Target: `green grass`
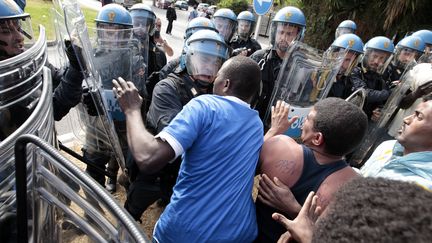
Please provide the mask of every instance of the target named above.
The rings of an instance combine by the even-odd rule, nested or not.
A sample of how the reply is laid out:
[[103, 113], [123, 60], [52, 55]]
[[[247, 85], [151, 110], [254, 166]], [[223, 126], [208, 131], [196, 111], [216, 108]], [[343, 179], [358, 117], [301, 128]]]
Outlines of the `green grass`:
[[[30, 0], [32, 1], [27, 1], [27, 5], [25, 11], [30, 14], [32, 23], [32, 27], [34, 32], [34, 36], [37, 38], [39, 35], [39, 25], [43, 25], [46, 30], [48, 40], [53, 40], [55, 37], [55, 33], [52, 20], [51, 11], [52, 6], [53, 6], [51, 1], [41, 0]], [[97, 11], [91, 9], [85, 8], [81, 8], [86, 20], [87, 26], [92, 27], [94, 26], [94, 20], [97, 15]]]

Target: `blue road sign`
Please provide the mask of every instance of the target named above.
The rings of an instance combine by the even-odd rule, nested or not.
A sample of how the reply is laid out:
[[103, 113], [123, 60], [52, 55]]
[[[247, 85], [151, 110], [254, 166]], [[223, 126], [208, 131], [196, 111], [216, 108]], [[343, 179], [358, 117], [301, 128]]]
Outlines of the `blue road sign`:
[[253, 3], [253, 7], [255, 12], [259, 15], [263, 15], [267, 13], [269, 11], [273, 4], [273, 0], [254, 0]]

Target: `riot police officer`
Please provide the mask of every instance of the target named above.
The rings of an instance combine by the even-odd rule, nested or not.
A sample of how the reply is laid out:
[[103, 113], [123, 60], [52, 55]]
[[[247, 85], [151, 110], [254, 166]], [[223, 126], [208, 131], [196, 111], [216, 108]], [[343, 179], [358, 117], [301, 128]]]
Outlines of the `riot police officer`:
[[341, 22], [336, 29], [335, 34], [335, 39], [336, 39], [340, 36], [344, 34], [350, 33], [354, 34], [357, 28], [356, 24], [354, 21], [350, 20], [345, 20]]
[[365, 88], [367, 92], [367, 96], [366, 103], [363, 108], [369, 119], [373, 121], [379, 120], [380, 110], [385, 103], [390, 94], [389, 86], [383, 76], [386, 69], [392, 58], [394, 46], [390, 39], [383, 36], [379, 36], [371, 39], [365, 44], [364, 49], [365, 52], [361, 62], [353, 71], [351, 77], [355, 88]]
[[166, 58], [165, 54], [156, 44], [153, 37], [160, 34], [160, 30], [156, 26], [156, 16], [150, 6], [142, 3], [138, 3], [133, 5], [130, 9], [130, 13], [132, 17], [132, 21], [134, 28], [134, 34], [136, 38], [140, 41], [141, 45], [141, 53], [144, 58], [144, 62], [147, 64], [146, 73], [146, 87], [147, 95], [143, 96], [145, 100], [144, 101], [144, 106], [146, 110], [150, 104], [149, 98], [151, 95], [154, 85], [150, 82], [154, 79], [150, 77], [153, 73], [159, 71], [166, 63]]
[[275, 80], [277, 79], [282, 61], [286, 57], [289, 46], [294, 41], [302, 41], [306, 27], [306, 20], [302, 11], [295, 7], [288, 6], [283, 8], [277, 12], [271, 23], [271, 34], [270, 39], [271, 47], [267, 49], [259, 50], [252, 54], [251, 58], [258, 63], [261, 68], [262, 76], [262, 89], [256, 100], [254, 101], [256, 110], [258, 110], [261, 119], [263, 120], [273, 91]]
[[432, 31], [428, 30], [420, 30], [413, 33], [412, 36], [417, 36], [421, 38], [425, 43], [425, 54], [419, 58], [418, 62], [421, 63], [432, 63]]
[[233, 50], [232, 56], [240, 54], [247, 56], [249, 56], [256, 51], [261, 49], [260, 44], [254, 39], [251, 36], [254, 30], [256, 20], [254, 15], [248, 11], [242, 11], [237, 17], [237, 22], [238, 24], [237, 29], [237, 33], [236, 35], [229, 44]]
[[[12, 0], [0, 1], [0, 24], [2, 31], [0, 35], [0, 61], [10, 58], [25, 52], [26, 49], [34, 44], [34, 40], [30, 15], [26, 13]], [[67, 42], [67, 55], [69, 59], [69, 65], [64, 69], [58, 69], [48, 63], [45, 64], [51, 71], [54, 87], [53, 99], [54, 117], [57, 122], [68, 113], [70, 109], [79, 103], [82, 91], [81, 84], [83, 79], [78, 60], [69, 42]], [[15, 118], [9, 121], [13, 123], [18, 122], [16, 125], [23, 122], [27, 117], [27, 112], [12, 112]], [[6, 124], [2, 124], [3, 129], [7, 128]], [[4, 136], [6, 136], [10, 133], [5, 133]]]
[[194, 33], [199, 30], [206, 29], [211, 30], [217, 32], [217, 31], [213, 22], [207, 18], [203, 17], [197, 17], [193, 19], [192, 19], [188, 24], [185, 31], [185, 37], [184, 46], [182, 52], [180, 56], [168, 62], [160, 71], [158, 75], [159, 79], [158, 81], [163, 79], [167, 77], [170, 73], [174, 72], [177, 68], [184, 69], [186, 68], [185, 63], [186, 47], [186, 43], [190, 36]]
[[425, 45], [424, 41], [420, 37], [416, 36], [407, 36], [397, 43], [395, 50], [394, 57], [388, 68], [388, 78], [390, 82], [394, 81], [398, 81], [409, 63], [413, 61], [417, 61], [422, 54], [424, 53]]
[[[94, 57], [95, 67], [100, 75], [104, 91], [106, 102], [111, 106], [109, 112], [114, 124], [114, 128], [117, 135], [122, 152], [122, 157], [126, 157], [127, 149], [126, 128], [123, 114], [116, 109], [116, 100], [112, 95], [112, 79], [118, 77], [124, 77], [135, 82], [141, 93], [145, 93], [144, 76], [144, 67], [140, 53], [131, 54], [137, 43], [131, 41], [133, 33], [132, 17], [126, 9], [117, 4], [107, 4], [101, 8], [95, 20], [96, 24], [97, 44], [94, 51]], [[113, 192], [116, 190], [117, 173], [119, 168], [119, 161], [111, 156], [113, 152], [112, 144], [106, 143], [102, 143], [103, 138], [100, 131], [103, 131], [103, 125], [101, 120], [104, 114], [100, 114], [93, 108], [94, 104], [89, 94], [85, 93], [83, 97], [83, 102], [87, 109], [89, 115], [88, 119], [89, 123], [86, 130], [86, 140], [83, 149], [83, 156], [91, 165], [87, 165], [86, 172], [102, 185], [105, 185], [105, 175], [101, 174], [95, 167], [104, 170], [107, 163], [108, 165], [107, 170], [115, 176], [109, 178], [106, 187], [108, 191]], [[137, 47], [136, 52], [140, 52]]]
[[[199, 95], [211, 92], [212, 88], [212, 83], [218, 71], [222, 64], [228, 57], [228, 47], [225, 43], [222, 37], [212, 30], [199, 30], [193, 34], [187, 41], [186, 62], [186, 70], [183, 70], [169, 74], [167, 78], [157, 83], [153, 92], [153, 96], [149, 111], [147, 114], [147, 129], [154, 134], [158, 134], [182, 109], [185, 104], [193, 98]], [[125, 205], [126, 210], [132, 215], [135, 220], [139, 220], [143, 212], [153, 203], [161, 197], [167, 204], [172, 193], [172, 188], [175, 184], [178, 171], [181, 160], [178, 159], [169, 164], [158, 173], [151, 175], [146, 175], [139, 173], [136, 178], [130, 186]]]
[[357, 35], [353, 34], [345, 34], [338, 37], [331, 45], [328, 51], [327, 50], [328, 54], [333, 56], [338, 55], [342, 52], [343, 57], [343, 61], [337, 76], [336, 77], [336, 82], [332, 86], [329, 92], [328, 97], [337, 97], [345, 99], [351, 95], [355, 91], [352, 83], [350, 75], [352, 70], [358, 63], [363, 53], [363, 42]]

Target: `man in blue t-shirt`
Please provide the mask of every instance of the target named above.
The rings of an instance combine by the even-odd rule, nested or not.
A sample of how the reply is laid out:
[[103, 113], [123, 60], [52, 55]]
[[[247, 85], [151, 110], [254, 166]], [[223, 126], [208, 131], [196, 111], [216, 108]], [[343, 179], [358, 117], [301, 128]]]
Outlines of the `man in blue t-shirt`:
[[154, 241], [160, 242], [252, 242], [257, 234], [256, 216], [252, 195], [253, 180], [261, 146], [263, 142], [263, 126], [256, 111], [250, 108], [249, 104], [259, 88], [261, 74], [258, 65], [251, 59], [239, 56], [228, 60], [220, 69], [214, 82], [213, 95], [203, 95], [191, 100], [164, 130], [155, 136], [149, 133], [144, 126], [140, 111], [142, 99], [133, 84], [120, 79], [114, 82], [114, 91], [126, 116], [128, 143], [139, 168], [144, 173], [155, 173], [167, 163], [182, 155], [182, 163], [171, 201], [155, 226]]

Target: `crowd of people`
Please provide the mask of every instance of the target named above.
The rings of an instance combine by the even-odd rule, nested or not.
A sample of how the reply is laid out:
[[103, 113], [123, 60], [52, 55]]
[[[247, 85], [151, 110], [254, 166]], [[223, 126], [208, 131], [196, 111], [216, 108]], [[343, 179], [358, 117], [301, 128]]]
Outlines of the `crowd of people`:
[[[365, 43], [355, 34], [356, 24], [350, 20], [343, 21], [335, 31], [335, 40], [321, 57], [326, 60], [336, 60], [337, 72], [325, 96], [309, 107], [304, 118], [292, 113], [288, 90], [284, 100], [273, 100], [275, 93], [284, 81], [283, 75], [296, 67], [289, 57], [302, 51], [295, 45], [302, 42], [306, 32], [306, 17], [299, 8], [288, 6], [281, 8], [271, 20], [270, 48], [264, 49], [252, 37], [256, 20], [252, 12], [244, 11], [236, 15], [232, 10], [224, 8], [217, 10], [211, 19], [193, 16], [189, 21], [181, 54], [167, 63], [166, 55], [173, 55], [172, 48], [160, 37], [161, 23], [149, 5], [138, 3], [128, 10], [117, 4], [104, 4], [95, 20], [99, 45], [95, 49], [93, 57], [104, 89], [115, 97], [112, 101], [122, 112], [111, 114], [125, 163], [122, 185], [128, 190], [124, 208], [139, 222], [145, 210], [157, 200], [166, 207], [154, 228], [153, 242], [287, 242], [291, 240], [302, 242], [359, 241], [428, 242], [432, 231], [432, 100], [432, 30], [420, 30], [406, 36], [395, 45], [385, 35], [372, 38]], [[90, 118], [102, 115], [81, 85], [87, 71], [78, 48], [69, 43], [66, 48], [70, 64], [59, 80], [59, 84], [54, 91], [54, 114], [58, 120], [81, 101]], [[89, 164], [86, 171], [98, 182], [112, 192], [116, 191], [117, 177], [110, 177], [106, 184], [104, 172], [108, 164], [108, 171], [117, 175], [120, 162], [113, 158], [110, 144], [102, 143], [97, 135], [100, 125], [95, 117], [88, 130], [83, 153]], [[19, 22], [29, 17], [17, 4], [10, 0], [2, 8], [11, 10], [1, 12], [0, 61], [24, 53], [24, 35]], [[292, 125], [301, 121], [301, 135], [296, 138], [285, 135]], [[167, 12], [168, 25], [166, 33], [171, 35], [172, 23], [176, 18], [172, 5]], [[350, 96], [361, 89], [365, 93], [363, 103], [350, 102]], [[258, 194], [255, 201], [252, 194], [256, 175], [258, 179]], [[369, 148], [354, 164], [351, 159], [358, 159], [356, 149]], [[311, 76], [311, 85], [318, 86]]]

